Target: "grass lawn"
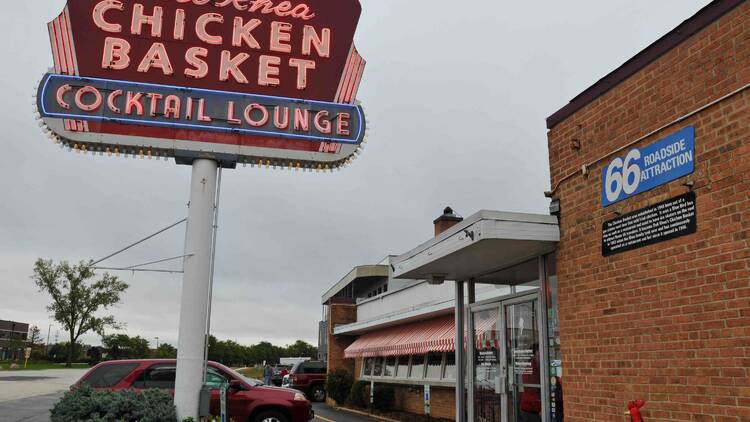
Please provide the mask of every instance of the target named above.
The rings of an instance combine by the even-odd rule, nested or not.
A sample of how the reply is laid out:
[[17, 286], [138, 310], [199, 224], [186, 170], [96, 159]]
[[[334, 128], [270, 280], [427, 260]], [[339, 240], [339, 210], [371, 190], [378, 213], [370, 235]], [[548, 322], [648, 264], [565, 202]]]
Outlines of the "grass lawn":
[[246, 377], [262, 380], [263, 378], [263, 368], [257, 368], [254, 367], [250, 368], [244, 368], [236, 370], [243, 375], [248, 376]]
[[[42, 362], [35, 362], [29, 361], [25, 370], [35, 370], [58, 369], [66, 369], [65, 365], [64, 363]], [[12, 369], [12, 371], [24, 370], [23, 366], [24, 361], [18, 361], [14, 362], [8, 361], [0, 361], [0, 371], [11, 371], [10, 367], [11, 364], [15, 363], [20, 367], [17, 369]], [[73, 366], [74, 369], [84, 369], [90, 367], [90, 365], [85, 363], [74, 363]]]

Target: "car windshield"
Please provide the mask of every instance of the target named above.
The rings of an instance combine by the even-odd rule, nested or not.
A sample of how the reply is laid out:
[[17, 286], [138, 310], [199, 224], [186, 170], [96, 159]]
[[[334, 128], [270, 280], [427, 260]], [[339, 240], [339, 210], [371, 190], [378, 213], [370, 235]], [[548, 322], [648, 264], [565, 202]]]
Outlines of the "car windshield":
[[229, 373], [232, 377], [243, 380], [252, 386], [261, 386], [265, 384], [260, 380], [248, 377], [241, 374], [233, 369], [221, 366], [221, 369]]
[[244, 380], [252, 386], [261, 386], [265, 384], [261, 381], [257, 379], [251, 378], [245, 376], [241, 376]]

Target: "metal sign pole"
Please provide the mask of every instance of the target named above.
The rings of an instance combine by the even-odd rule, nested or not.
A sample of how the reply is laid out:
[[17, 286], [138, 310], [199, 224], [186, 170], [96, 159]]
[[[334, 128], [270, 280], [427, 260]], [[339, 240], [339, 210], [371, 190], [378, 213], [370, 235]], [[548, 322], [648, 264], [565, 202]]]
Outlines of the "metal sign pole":
[[211, 248], [214, 220], [214, 209], [217, 185], [217, 162], [206, 159], [198, 159], [193, 162], [188, 216], [185, 241], [185, 255], [179, 330], [177, 365], [174, 400], [179, 421], [191, 417], [198, 421], [198, 400], [203, 379], [205, 335], [208, 307], [208, 292], [210, 277]]

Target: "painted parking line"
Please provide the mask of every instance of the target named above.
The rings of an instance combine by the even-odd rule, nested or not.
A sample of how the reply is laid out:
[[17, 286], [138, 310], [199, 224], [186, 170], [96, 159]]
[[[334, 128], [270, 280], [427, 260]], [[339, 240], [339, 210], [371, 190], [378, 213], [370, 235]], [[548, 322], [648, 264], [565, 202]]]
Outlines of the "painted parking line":
[[319, 415], [315, 415], [315, 418], [318, 419], [319, 419], [325, 422], [335, 422], [335, 421], [321, 416]]

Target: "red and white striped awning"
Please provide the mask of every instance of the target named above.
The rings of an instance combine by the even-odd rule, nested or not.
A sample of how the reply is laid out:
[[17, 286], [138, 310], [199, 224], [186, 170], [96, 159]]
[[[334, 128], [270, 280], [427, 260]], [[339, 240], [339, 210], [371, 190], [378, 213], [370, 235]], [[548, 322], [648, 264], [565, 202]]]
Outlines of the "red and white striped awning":
[[[429, 352], [449, 352], [455, 350], [455, 322], [453, 314], [441, 317], [389, 327], [362, 335], [347, 348], [344, 353], [345, 358], [353, 358], [425, 354]], [[476, 340], [478, 346], [488, 339], [493, 339], [496, 346], [497, 335], [496, 331], [497, 313], [493, 317], [476, 322], [475, 329], [477, 333]]]

